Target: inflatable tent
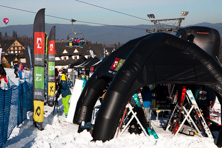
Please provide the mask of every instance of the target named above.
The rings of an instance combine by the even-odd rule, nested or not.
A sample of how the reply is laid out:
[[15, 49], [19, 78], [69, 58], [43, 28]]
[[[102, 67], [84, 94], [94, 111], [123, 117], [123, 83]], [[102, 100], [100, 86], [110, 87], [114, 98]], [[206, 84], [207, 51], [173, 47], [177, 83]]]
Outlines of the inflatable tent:
[[87, 59], [86, 63], [81, 66], [87, 67], [91, 67], [91, 66], [99, 61], [99, 58], [95, 57], [93, 58], [89, 57], [91, 58]]
[[81, 56], [81, 57], [70, 65], [70, 68], [74, 68], [74, 67], [79, 65], [83, 63], [87, 60], [84, 56]]
[[[88, 81], [78, 101], [73, 122], [79, 124], [83, 121], [88, 122], [90, 121], [93, 108], [99, 96], [101, 96], [105, 88], [109, 85], [108, 89], [97, 116], [92, 135], [94, 140], [100, 140], [104, 141], [112, 139], [114, 136], [119, 120], [128, 101], [137, 90], [141, 87], [143, 87], [149, 84], [161, 84], [165, 83], [176, 84], [193, 84], [204, 85], [214, 90], [221, 104], [222, 102], [222, 69], [221, 67], [214, 57], [207, 53], [208, 50], [211, 51], [219, 50], [220, 38], [218, 31], [204, 27], [198, 27], [200, 31], [196, 30], [201, 33], [204, 29], [204, 33], [208, 37], [201, 43], [205, 46], [201, 48], [192, 42], [198, 41], [198, 36], [192, 37], [192, 41], [188, 40], [185, 36], [189, 29], [181, 30], [182, 34], [179, 34], [179, 37], [164, 33], [154, 33], [130, 41], [115, 51], [99, 65], [94, 74]], [[218, 139], [222, 138], [222, 132], [219, 132]], [[217, 140], [217, 145], [222, 145], [221, 141]]]

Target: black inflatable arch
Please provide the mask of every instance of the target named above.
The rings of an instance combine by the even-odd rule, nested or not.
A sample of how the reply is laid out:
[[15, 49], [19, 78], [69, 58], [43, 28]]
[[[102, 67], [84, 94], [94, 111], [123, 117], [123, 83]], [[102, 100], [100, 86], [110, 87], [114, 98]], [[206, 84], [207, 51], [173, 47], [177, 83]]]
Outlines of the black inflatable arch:
[[[195, 84], [206, 85], [215, 91], [221, 104], [222, 102], [222, 68], [215, 59], [202, 49], [195, 44], [169, 34], [161, 33], [155, 33], [130, 41], [112, 54], [99, 66], [94, 74], [87, 83], [82, 93], [78, 102], [76, 111], [75, 113], [74, 122], [79, 124], [82, 120], [86, 122], [90, 120], [92, 110], [96, 100], [108, 83], [111, 82], [110, 86], [108, 89], [98, 114], [92, 135], [94, 140], [102, 140], [104, 141], [112, 139], [115, 133], [118, 122], [122, 114], [126, 104], [136, 90], [148, 84], [159, 84], [163, 83], [182, 84]], [[125, 61], [121, 68], [116, 73], [112, 73], [110, 69], [115, 57], [124, 58], [125, 55]], [[222, 136], [220, 131], [218, 138]], [[217, 145], [221, 144], [217, 139]]]

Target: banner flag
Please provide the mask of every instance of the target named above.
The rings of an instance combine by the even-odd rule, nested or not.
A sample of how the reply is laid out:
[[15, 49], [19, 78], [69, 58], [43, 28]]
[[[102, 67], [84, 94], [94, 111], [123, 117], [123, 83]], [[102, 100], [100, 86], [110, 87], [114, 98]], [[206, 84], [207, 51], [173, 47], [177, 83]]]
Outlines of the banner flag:
[[29, 56], [30, 60], [30, 68], [29, 68], [31, 71], [32, 67], [32, 62], [31, 53], [30, 49], [31, 51], [30, 46], [27, 46]]
[[48, 54], [47, 58], [48, 56], [47, 63], [48, 61], [47, 69], [48, 67], [48, 72], [47, 76], [48, 76], [47, 80], [48, 84], [48, 94], [47, 92], [48, 96], [48, 100], [47, 102], [49, 106], [53, 106], [55, 95], [55, 86], [56, 88], [55, 83], [55, 31], [56, 27], [54, 26], [53, 26], [50, 31], [49, 37], [48, 41], [49, 39], [48, 50]]
[[35, 17], [33, 28], [34, 48], [34, 60], [33, 67], [34, 65], [33, 72], [34, 76], [33, 83], [33, 102], [34, 106], [33, 119], [34, 124], [39, 130], [43, 130], [44, 109], [44, 75], [45, 53], [45, 9], [42, 9], [38, 11]]
[[2, 48], [0, 48], [0, 63], [1, 65], [1, 60]]

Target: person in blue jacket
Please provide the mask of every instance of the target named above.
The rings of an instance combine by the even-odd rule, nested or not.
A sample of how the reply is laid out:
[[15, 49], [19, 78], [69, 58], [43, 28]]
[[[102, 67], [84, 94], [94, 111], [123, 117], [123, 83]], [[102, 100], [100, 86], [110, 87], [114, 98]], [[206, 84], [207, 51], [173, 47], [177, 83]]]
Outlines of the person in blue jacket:
[[64, 110], [65, 116], [67, 117], [69, 109], [69, 101], [71, 94], [71, 92], [68, 85], [68, 78], [66, 74], [66, 70], [63, 70], [61, 78], [61, 84], [60, 82], [61, 86], [61, 89], [62, 99]]

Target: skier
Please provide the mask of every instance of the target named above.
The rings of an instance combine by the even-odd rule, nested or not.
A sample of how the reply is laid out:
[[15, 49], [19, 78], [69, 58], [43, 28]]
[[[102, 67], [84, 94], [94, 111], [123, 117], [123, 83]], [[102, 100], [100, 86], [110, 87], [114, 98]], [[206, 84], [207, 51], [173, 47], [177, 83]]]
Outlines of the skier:
[[14, 73], [16, 76], [17, 79], [18, 77], [18, 65], [19, 64], [15, 63], [14, 68]]
[[66, 70], [64, 69], [62, 73], [61, 80], [61, 89], [62, 99], [64, 110], [65, 115], [67, 118], [69, 107], [69, 102], [68, 104], [71, 94], [71, 92], [68, 86], [68, 77], [66, 75]]

